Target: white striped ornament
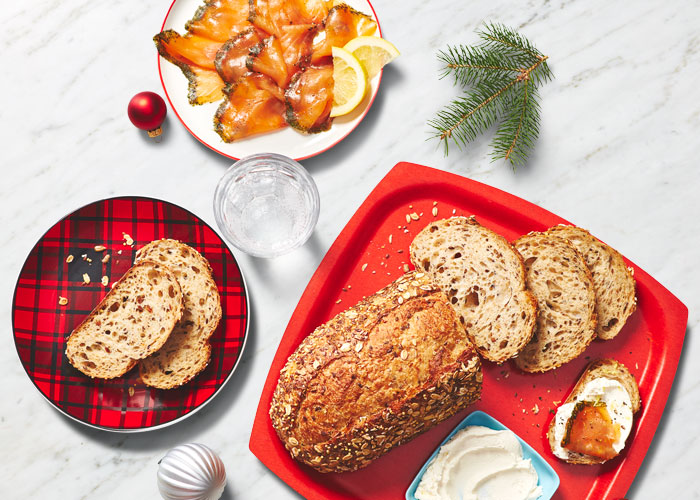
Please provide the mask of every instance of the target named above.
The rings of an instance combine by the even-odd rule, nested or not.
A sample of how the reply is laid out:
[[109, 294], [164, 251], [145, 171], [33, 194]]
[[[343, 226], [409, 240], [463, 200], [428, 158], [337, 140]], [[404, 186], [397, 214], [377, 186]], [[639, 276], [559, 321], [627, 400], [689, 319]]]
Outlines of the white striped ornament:
[[169, 451], [159, 462], [158, 479], [158, 486], [161, 496], [166, 500], [218, 500], [223, 493], [226, 483], [226, 476], [224, 464], [216, 453], [206, 446], [198, 443], [191, 443], [177, 446]]

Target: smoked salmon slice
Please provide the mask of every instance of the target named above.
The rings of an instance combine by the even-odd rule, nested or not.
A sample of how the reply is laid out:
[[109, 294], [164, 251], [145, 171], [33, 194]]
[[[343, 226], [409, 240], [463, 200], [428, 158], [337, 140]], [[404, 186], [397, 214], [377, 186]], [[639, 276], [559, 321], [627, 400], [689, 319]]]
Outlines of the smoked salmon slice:
[[274, 36], [270, 36], [255, 46], [251, 49], [246, 61], [247, 68], [251, 71], [261, 73], [268, 76], [274, 80], [280, 88], [285, 88], [289, 80], [289, 75], [280, 44]]
[[235, 83], [242, 76], [248, 72], [246, 65], [248, 56], [252, 48], [259, 44], [262, 40], [259, 31], [254, 28], [249, 28], [227, 42], [220, 47], [215, 59], [215, 65], [216, 69], [223, 80], [228, 83]]
[[257, 27], [279, 38], [282, 34], [281, 30], [282, 26], [307, 24], [322, 24], [329, 13], [326, 3], [322, 0], [250, 0], [249, 7], [249, 21]]
[[277, 86], [265, 75], [253, 73], [248, 73], [240, 78], [236, 83], [228, 86], [225, 90], [228, 98], [219, 107], [214, 118], [214, 124], [217, 132], [225, 142], [230, 142], [247, 137], [279, 129], [286, 126], [284, 115], [285, 106], [274, 90]]
[[209, 0], [202, 6], [198, 8], [193, 18], [188, 21], [185, 26], [186, 30], [191, 33], [197, 35], [217, 41], [224, 42], [232, 38], [238, 33], [252, 26], [248, 21], [249, 11], [249, 0]]
[[330, 127], [332, 121], [330, 114], [333, 102], [333, 67], [332, 63], [318, 66], [310, 66], [300, 71], [294, 76], [285, 93], [287, 107], [286, 114], [286, 121], [294, 128], [309, 133], [315, 133], [326, 130]]
[[177, 61], [190, 65], [196, 65], [202, 68], [214, 70], [216, 69], [214, 61], [218, 50], [221, 46], [221, 42], [216, 41], [196, 35], [187, 35], [183, 37], [173, 30], [166, 30], [154, 36], [154, 41], [161, 56], [173, 62]]
[[618, 454], [612, 445], [620, 439], [620, 432], [619, 425], [614, 424], [604, 404], [600, 405], [586, 404], [586, 402], [580, 402], [576, 406], [568, 424], [568, 433], [562, 443], [563, 447], [573, 452], [596, 457], [605, 460], [613, 458]]
[[324, 30], [320, 31], [314, 40], [311, 62], [316, 63], [324, 57], [330, 57], [332, 54], [332, 47], [343, 47], [351, 40], [359, 36], [368, 36], [373, 34], [377, 28], [377, 23], [369, 16], [359, 12], [344, 4], [339, 4], [330, 10], [325, 21], [325, 26]]
[[321, 26], [316, 24], [304, 24], [302, 25], [287, 25], [280, 28], [281, 34], [279, 41], [283, 52], [283, 56], [289, 72], [292, 75], [299, 69], [309, 64], [311, 58], [313, 41]]
[[[160, 55], [180, 68], [188, 81], [188, 101], [193, 105], [198, 105], [219, 100], [224, 97], [222, 92], [225, 84], [216, 71], [208, 68], [204, 68], [194, 64], [191, 59], [200, 60], [200, 56], [206, 63], [207, 59], [201, 54], [196, 53], [193, 47], [182, 42], [183, 38], [174, 31], [166, 31], [155, 36], [154, 40]], [[210, 44], [202, 44], [208, 50]]]

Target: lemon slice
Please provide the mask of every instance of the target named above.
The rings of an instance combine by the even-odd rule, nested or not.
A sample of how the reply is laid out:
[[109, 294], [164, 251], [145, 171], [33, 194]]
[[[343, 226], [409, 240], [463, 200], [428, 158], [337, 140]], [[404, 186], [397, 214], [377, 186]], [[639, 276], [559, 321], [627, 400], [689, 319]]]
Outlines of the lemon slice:
[[345, 115], [357, 107], [364, 98], [367, 87], [367, 75], [365, 70], [359, 61], [349, 52], [339, 47], [332, 47], [334, 88], [334, 96], [333, 105], [330, 116], [333, 117]]
[[345, 50], [353, 54], [360, 62], [366, 70], [369, 79], [373, 78], [380, 71], [382, 67], [390, 62], [401, 54], [395, 46], [383, 38], [372, 36], [361, 36], [353, 39], [344, 46]]

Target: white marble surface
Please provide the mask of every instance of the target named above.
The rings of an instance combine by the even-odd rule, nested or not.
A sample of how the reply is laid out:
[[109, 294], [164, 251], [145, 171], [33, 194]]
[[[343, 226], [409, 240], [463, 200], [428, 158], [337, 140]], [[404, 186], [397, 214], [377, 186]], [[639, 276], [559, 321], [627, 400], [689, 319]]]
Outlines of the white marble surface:
[[[298, 498], [248, 451], [248, 439], [257, 401], [268, 367], [294, 306], [325, 251], [367, 194], [395, 163], [406, 159], [470, 177], [528, 199], [590, 230], [622, 252], [676, 294], [691, 310], [681, 363], [664, 417], [642, 468], [628, 496], [635, 499], [700, 498], [699, 448], [700, 346], [694, 336], [699, 321], [700, 171], [695, 163], [700, 135], [700, 102], [696, 92], [700, 71], [700, 3], [694, 0], [610, 2], [606, 0], [426, 2], [376, 0], [375, 7], [385, 34], [404, 53], [385, 74], [379, 98], [361, 126], [332, 151], [303, 162], [318, 183], [323, 208], [313, 241], [289, 256], [265, 262], [237, 253], [251, 290], [253, 322], [247, 351], [235, 378], [212, 404], [188, 420], [161, 431], [135, 435], [118, 435], [84, 428], [57, 413], [35, 390], [18, 361], [11, 335], [10, 307], [16, 277], [31, 246], [59, 217], [90, 201], [114, 195], [149, 195], [180, 203], [213, 224], [211, 201], [216, 182], [230, 162], [199, 145], [172, 115], [166, 123], [164, 140], [157, 145], [133, 128], [125, 116], [130, 95], [145, 89], [161, 92], [152, 38], [160, 26], [170, 2], [28, 0], [4, 3], [0, 15], [0, 44], [4, 69], [0, 115], [3, 181], [0, 185], [0, 225], [5, 236], [0, 263], [0, 319], [5, 329], [0, 341], [0, 375], [3, 399], [0, 420], [0, 489], [2, 498], [157, 498], [156, 463], [166, 450], [182, 442], [199, 441], [218, 449], [230, 473], [226, 499]], [[456, 93], [448, 80], [438, 80], [435, 52], [449, 43], [475, 42], [474, 29], [486, 19], [518, 27], [549, 56], [556, 79], [542, 90], [542, 134], [530, 164], [514, 173], [507, 165], [489, 162], [488, 137], [446, 159], [434, 142], [427, 142], [426, 120]]]

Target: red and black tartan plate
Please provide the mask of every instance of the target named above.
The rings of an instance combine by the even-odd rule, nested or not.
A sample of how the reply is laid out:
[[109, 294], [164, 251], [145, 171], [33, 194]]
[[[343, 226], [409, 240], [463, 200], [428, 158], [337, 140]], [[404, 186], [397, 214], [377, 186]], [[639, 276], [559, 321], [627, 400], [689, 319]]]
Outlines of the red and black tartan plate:
[[[234, 372], [244, 348], [248, 329], [248, 297], [241, 271], [230, 250], [213, 229], [189, 211], [165, 201], [141, 197], [120, 197], [95, 202], [79, 209], [56, 223], [35, 245], [22, 268], [15, 290], [12, 314], [15, 343], [19, 357], [28, 375], [42, 395], [62, 413], [89, 426], [119, 432], [151, 430], [182, 420], [201, 408], [219, 392]], [[107, 275], [110, 285], [123, 275], [132, 264], [137, 249], [155, 239], [172, 238], [192, 246], [209, 260], [221, 296], [223, 315], [220, 325], [211, 338], [212, 356], [208, 367], [192, 381], [178, 389], [160, 390], [147, 387], [140, 381], [137, 368], [120, 378], [111, 380], [90, 379], [71, 366], [64, 353], [66, 340], [70, 333], [94, 308], [109, 289], [100, 282]], [[125, 244], [125, 234], [133, 238], [133, 246]], [[59, 296], [69, 299], [66, 305], [59, 305]], [[89, 277], [89, 284], [84, 283], [84, 273]], [[107, 248], [96, 252], [98, 244]], [[107, 262], [102, 261], [106, 254], [111, 255]]]

